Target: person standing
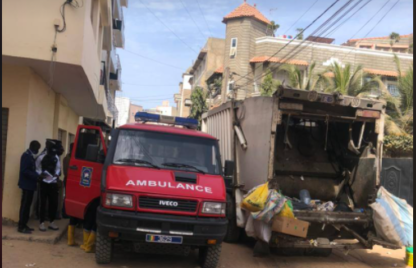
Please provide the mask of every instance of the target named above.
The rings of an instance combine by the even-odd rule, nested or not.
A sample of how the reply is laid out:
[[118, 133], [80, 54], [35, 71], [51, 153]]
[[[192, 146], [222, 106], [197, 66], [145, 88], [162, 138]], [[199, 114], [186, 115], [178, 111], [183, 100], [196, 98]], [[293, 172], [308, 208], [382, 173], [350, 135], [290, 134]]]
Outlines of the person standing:
[[37, 155], [41, 146], [38, 141], [35, 140], [30, 143], [29, 149], [23, 153], [21, 157], [20, 166], [20, 171], [18, 185], [21, 190], [22, 188], [22, 196], [20, 210], [19, 215], [18, 232], [28, 234], [35, 230], [27, 225], [30, 215], [30, 210], [33, 199], [34, 193], [37, 187], [37, 182], [39, 178], [39, 174], [36, 172], [35, 159], [35, 155]]
[[[68, 154], [64, 157], [63, 162], [63, 169], [64, 177], [63, 184], [65, 196], [66, 196], [66, 186], [68, 175], [69, 166], [73, 148], [74, 144], [72, 143], [71, 142]], [[62, 210], [62, 214], [63, 218], [68, 218], [68, 215], [66, 214], [65, 207], [65, 203], [63, 200]]]
[[39, 230], [43, 232], [47, 230], [45, 226], [46, 212], [46, 205], [48, 202], [48, 214], [50, 223], [48, 228], [55, 231], [59, 230], [58, 226], [53, 222], [55, 221], [58, 203], [58, 187], [57, 182], [61, 172], [60, 167], [60, 162], [59, 158], [58, 153], [60, 149], [60, 141], [47, 139], [47, 149], [36, 160], [36, 168], [38, 173], [42, 175], [42, 180], [40, 183], [40, 221]]

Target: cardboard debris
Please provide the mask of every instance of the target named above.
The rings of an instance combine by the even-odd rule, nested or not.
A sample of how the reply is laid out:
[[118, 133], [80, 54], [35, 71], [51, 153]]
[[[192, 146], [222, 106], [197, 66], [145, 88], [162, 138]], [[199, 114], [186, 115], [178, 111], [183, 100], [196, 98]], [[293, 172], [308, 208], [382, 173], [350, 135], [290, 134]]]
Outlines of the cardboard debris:
[[276, 216], [273, 221], [272, 228], [273, 231], [298, 237], [305, 238], [307, 237], [308, 231], [310, 224], [311, 223], [295, 219], [284, 217], [282, 217]]

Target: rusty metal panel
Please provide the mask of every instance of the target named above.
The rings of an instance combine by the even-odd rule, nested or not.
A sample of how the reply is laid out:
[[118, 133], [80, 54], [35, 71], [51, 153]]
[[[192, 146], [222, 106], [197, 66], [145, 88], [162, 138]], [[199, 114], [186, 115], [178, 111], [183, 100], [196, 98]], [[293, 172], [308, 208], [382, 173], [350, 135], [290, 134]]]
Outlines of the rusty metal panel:
[[236, 152], [238, 155], [238, 163], [240, 175], [239, 180], [240, 183], [244, 184], [243, 190], [249, 190], [254, 187], [267, 182], [268, 179], [270, 151], [272, 148], [272, 135], [273, 105], [274, 99], [269, 97], [255, 97], [246, 99], [239, 107], [237, 111], [237, 118], [239, 119], [241, 128], [247, 141], [247, 148], [245, 151], [236, 141]]

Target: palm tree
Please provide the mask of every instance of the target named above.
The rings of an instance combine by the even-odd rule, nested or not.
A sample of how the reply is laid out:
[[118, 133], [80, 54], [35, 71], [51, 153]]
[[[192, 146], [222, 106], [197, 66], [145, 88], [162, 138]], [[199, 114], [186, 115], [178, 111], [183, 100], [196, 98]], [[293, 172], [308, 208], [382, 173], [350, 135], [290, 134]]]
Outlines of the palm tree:
[[302, 28], [297, 28], [298, 36], [297, 40], [298, 39], [299, 40], [303, 40], [304, 38], [304, 29]]
[[273, 38], [275, 36], [275, 32], [280, 28], [280, 25], [275, 23], [275, 21], [270, 21], [272, 22], [268, 25], [268, 29], [272, 31]]
[[398, 42], [400, 41], [400, 34], [396, 33], [397, 32], [392, 32], [390, 35], [390, 44], [393, 49], [393, 45]]
[[314, 90], [317, 84], [320, 79], [320, 76], [315, 74], [314, 72], [316, 65], [314, 61], [308, 68], [307, 73], [307, 77], [304, 76], [302, 71], [295, 65], [289, 64], [285, 64], [281, 66], [278, 70], [278, 72], [283, 71], [285, 71], [289, 76], [289, 85], [294, 88], [305, 90], [310, 90], [308, 91]]
[[348, 63], [345, 67], [335, 61], [334, 65], [328, 68], [327, 72], [332, 73], [334, 77], [330, 77], [323, 75], [324, 82], [323, 83], [325, 88], [324, 91], [329, 92], [338, 92], [344, 95], [364, 97], [369, 95], [370, 91], [377, 90], [384, 87], [384, 85], [380, 78], [376, 76], [368, 77], [370, 79], [363, 79], [367, 77], [367, 76], [363, 69], [364, 68], [360, 65], [353, 69], [352, 65]]
[[270, 69], [269, 70], [268, 68], [267, 73], [261, 85], [261, 96], [272, 96], [273, 94], [281, 84], [281, 82], [280, 81], [273, 78], [273, 75]]
[[388, 115], [386, 123], [386, 132], [389, 134], [401, 135], [406, 133], [413, 135], [413, 64], [406, 73], [403, 73], [400, 61], [396, 54], [395, 57], [395, 61], [399, 76], [398, 77], [398, 89], [400, 93], [399, 99], [392, 97], [388, 91], [386, 91], [385, 96], [391, 109], [388, 111]]
[[191, 96], [192, 106], [191, 104], [190, 118], [193, 118], [198, 120], [198, 125], [199, 129], [201, 128], [202, 114], [208, 110], [206, 100], [206, 95], [201, 87], [196, 87], [192, 92]]

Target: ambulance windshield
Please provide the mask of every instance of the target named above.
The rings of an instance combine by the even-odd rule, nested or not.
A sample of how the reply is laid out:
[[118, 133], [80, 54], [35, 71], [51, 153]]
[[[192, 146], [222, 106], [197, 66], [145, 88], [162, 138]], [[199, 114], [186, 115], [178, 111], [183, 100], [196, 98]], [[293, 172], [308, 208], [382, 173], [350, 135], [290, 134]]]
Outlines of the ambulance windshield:
[[121, 130], [118, 137], [115, 154], [113, 160], [114, 164], [138, 166], [161, 169], [169, 169], [220, 175], [221, 171], [220, 158], [217, 141], [203, 138], [181, 135], [175, 135], [168, 133], [154, 132], [134, 130]]

